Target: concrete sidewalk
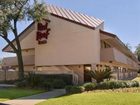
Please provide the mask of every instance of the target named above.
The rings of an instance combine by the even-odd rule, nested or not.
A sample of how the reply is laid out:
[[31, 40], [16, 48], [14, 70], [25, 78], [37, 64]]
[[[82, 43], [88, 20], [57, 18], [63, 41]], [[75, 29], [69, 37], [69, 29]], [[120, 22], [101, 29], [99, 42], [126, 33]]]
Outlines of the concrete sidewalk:
[[47, 99], [57, 97], [65, 94], [65, 92], [66, 94], [65, 89], [58, 89], [48, 92], [43, 93], [31, 96], [20, 98], [16, 99], [3, 102], [2, 103], [2, 104], [9, 105], [34, 105], [41, 102], [46, 100]]
[[16, 87], [15, 85], [5, 84], [0, 84], [0, 88], [5, 88]]

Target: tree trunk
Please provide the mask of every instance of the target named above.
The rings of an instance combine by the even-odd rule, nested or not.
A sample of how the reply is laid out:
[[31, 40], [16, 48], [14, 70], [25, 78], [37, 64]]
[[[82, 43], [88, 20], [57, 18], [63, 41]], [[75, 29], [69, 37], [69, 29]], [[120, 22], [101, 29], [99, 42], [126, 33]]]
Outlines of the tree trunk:
[[17, 38], [16, 41], [18, 51], [16, 52], [17, 56], [18, 64], [19, 72], [18, 75], [19, 73], [18, 77], [19, 75], [19, 80], [23, 80], [24, 78], [24, 66], [23, 62], [22, 51], [20, 43], [19, 38]]
[[[24, 78], [24, 68], [23, 59], [22, 55], [21, 50], [17, 52], [17, 56], [18, 64], [18, 70], [19, 68], [18, 76], [19, 80], [23, 80]], [[18, 50], [19, 50], [19, 49], [18, 48]]]
[[16, 52], [18, 63], [18, 67], [19, 71], [18, 74], [19, 80], [23, 80], [24, 78], [24, 66], [23, 62], [22, 51], [20, 42], [17, 31], [17, 20], [15, 20], [14, 23], [14, 28], [13, 32], [15, 36], [15, 39], [17, 47], [17, 52]]

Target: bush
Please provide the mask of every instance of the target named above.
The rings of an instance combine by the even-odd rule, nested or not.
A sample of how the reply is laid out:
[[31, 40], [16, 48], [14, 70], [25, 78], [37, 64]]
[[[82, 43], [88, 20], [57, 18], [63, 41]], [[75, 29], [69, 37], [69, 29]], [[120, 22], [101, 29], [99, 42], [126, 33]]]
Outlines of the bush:
[[105, 81], [107, 82], [103, 82], [98, 85], [98, 88], [103, 89], [112, 89], [121, 88], [126, 86], [123, 82], [115, 81]]
[[18, 87], [22, 87], [22, 88], [27, 86], [28, 84], [26, 80], [22, 80], [24, 81], [19, 81], [14, 84]]
[[48, 81], [46, 81], [42, 83], [42, 87], [47, 90], [52, 90], [53, 89], [52, 82]]
[[119, 86], [118, 82], [114, 81], [110, 81], [106, 84], [109, 85], [107, 87], [108, 89], [112, 89], [119, 88]]
[[112, 72], [110, 67], [108, 66], [107, 66], [103, 69], [96, 68], [98, 69], [96, 70], [92, 70], [88, 72], [90, 73], [88, 73], [91, 78], [95, 79], [97, 83], [99, 83], [105, 80], [105, 79], [110, 80], [112, 77], [112, 73], [114, 72]]
[[128, 85], [128, 82], [122, 81], [118, 81], [119, 85], [120, 84], [118, 88], [125, 88], [132, 87]]
[[108, 82], [102, 82], [96, 86], [98, 87], [96, 88], [101, 89], [108, 89], [109, 87]]
[[91, 91], [95, 89], [97, 85], [96, 83], [86, 83], [83, 85], [85, 89], [85, 91]]
[[66, 93], [71, 93], [71, 91], [73, 86], [67, 86], [65, 87]]
[[131, 87], [139, 87], [139, 82], [137, 81], [131, 81]]
[[44, 81], [43, 82], [43, 78], [42, 78], [38, 75], [32, 72], [30, 72], [26, 78], [27, 83], [28, 81], [28, 86], [30, 86], [32, 88], [36, 87], [40, 87]]
[[[54, 87], [56, 89], [65, 88], [66, 84], [62, 79], [55, 79], [62, 76], [58, 75], [56, 77], [53, 75], [46, 75], [36, 74], [32, 72], [30, 72], [27, 76], [25, 80], [26, 80], [29, 87], [34, 88], [43, 88], [49, 90], [53, 89]], [[64, 77], [63, 79], [65, 79]]]
[[98, 85], [98, 88], [101, 89], [110, 89], [123, 88], [137, 87], [139, 87], [139, 82], [135, 81], [106, 81], [108, 82], [103, 82]]
[[59, 79], [59, 80], [54, 79], [56, 80], [53, 80], [52, 84], [53, 88], [58, 89], [60, 89], [65, 88], [66, 84], [63, 80]]
[[51, 81], [56, 80], [63, 80], [64, 81], [66, 85], [72, 85], [72, 75], [70, 74], [35, 74], [39, 77], [42, 78], [43, 81], [53, 80]]
[[85, 91], [83, 90], [85, 90], [83, 86], [66, 86], [65, 89], [66, 89], [66, 93], [68, 94], [81, 93]]

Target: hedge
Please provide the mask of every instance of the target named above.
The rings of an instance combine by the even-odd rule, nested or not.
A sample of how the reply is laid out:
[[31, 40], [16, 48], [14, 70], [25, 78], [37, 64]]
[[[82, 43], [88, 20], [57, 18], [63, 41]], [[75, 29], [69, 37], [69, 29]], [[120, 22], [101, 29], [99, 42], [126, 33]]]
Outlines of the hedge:
[[50, 81], [55, 79], [55, 80], [59, 79], [57, 80], [63, 80], [64, 81], [66, 85], [72, 85], [72, 79], [73, 81], [72, 76], [71, 74], [35, 74], [44, 80], [45, 81], [51, 80]]

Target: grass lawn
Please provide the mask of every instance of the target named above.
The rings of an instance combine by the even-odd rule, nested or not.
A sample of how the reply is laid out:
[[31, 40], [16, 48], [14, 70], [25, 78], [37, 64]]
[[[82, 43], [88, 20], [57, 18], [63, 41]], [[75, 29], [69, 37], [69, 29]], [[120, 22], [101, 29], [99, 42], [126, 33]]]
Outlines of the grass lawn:
[[26, 89], [12, 88], [7, 88], [5, 89], [0, 89], [0, 101], [4, 101], [8, 100], [22, 97], [36, 94], [43, 92], [45, 91], [41, 90], [30, 89]]
[[36, 105], [140, 105], [140, 93], [132, 93], [128, 92], [130, 93], [117, 92], [119, 93], [115, 92], [104, 92], [100, 91], [102, 92], [93, 92], [78, 94], [70, 95], [68, 96], [64, 96], [56, 98], [50, 99]]

